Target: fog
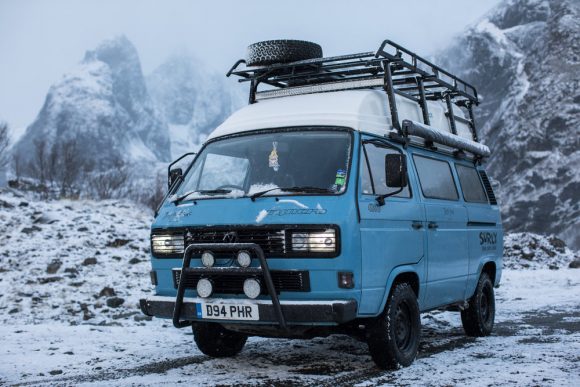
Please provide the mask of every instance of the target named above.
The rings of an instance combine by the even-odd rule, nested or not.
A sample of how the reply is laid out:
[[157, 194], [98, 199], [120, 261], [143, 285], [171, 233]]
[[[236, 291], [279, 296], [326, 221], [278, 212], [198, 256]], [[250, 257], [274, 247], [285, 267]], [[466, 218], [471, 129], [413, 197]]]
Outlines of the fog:
[[375, 50], [383, 39], [388, 38], [404, 45], [416, 52], [427, 55], [445, 46], [453, 37], [479, 18], [501, 0], [482, 0], [475, 2], [452, 0], [363, 1], [297, 0], [282, 2], [259, 0], [233, 1], [146, 1], [128, 0], [124, 1], [14, 0], [0, 0], [0, 120], [5, 120], [14, 128], [24, 127], [31, 123], [41, 107], [48, 88], [66, 72], [82, 59], [85, 51], [94, 47], [102, 40], [124, 33], [135, 45], [140, 55], [144, 72], [149, 73], [169, 55], [176, 52], [187, 51], [199, 57], [217, 71], [225, 73], [234, 61], [244, 56], [246, 46], [255, 41], [280, 38], [312, 40], [322, 45], [325, 55], [334, 55], [354, 52]]

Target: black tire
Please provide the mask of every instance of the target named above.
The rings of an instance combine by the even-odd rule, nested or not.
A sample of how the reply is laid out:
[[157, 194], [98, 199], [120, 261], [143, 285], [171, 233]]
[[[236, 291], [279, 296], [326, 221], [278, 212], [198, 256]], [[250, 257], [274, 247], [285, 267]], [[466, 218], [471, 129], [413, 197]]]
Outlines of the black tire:
[[287, 63], [302, 60], [318, 58], [322, 58], [322, 49], [320, 45], [312, 42], [296, 40], [269, 40], [255, 43], [248, 46], [246, 62], [247, 66], [264, 66], [279, 63]]
[[401, 283], [396, 285], [388, 299], [384, 312], [379, 316], [369, 328], [367, 341], [371, 356], [377, 366], [383, 369], [395, 369], [411, 365], [416, 357], [420, 340], [421, 328], [420, 313], [416, 295], [409, 284]]
[[227, 330], [219, 324], [213, 323], [195, 323], [192, 327], [195, 342], [200, 351], [206, 355], [217, 358], [226, 357], [231, 357], [237, 355], [243, 348], [247, 340], [247, 336], [239, 333]]
[[469, 307], [461, 311], [461, 318], [463, 327], [466, 335], [471, 336], [480, 337], [489, 335], [493, 330], [495, 315], [495, 301], [493, 285], [492, 281], [487, 273], [482, 273], [480, 277], [474, 294], [469, 301]]

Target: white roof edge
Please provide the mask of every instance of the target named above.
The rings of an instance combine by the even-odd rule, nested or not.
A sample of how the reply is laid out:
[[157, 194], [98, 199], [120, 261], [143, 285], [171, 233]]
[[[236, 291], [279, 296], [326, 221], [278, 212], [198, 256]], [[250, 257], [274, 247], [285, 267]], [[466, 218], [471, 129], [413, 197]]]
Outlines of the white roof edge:
[[[345, 127], [358, 131], [383, 137], [398, 132], [393, 128], [387, 94], [381, 89], [360, 89], [296, 95], [266, 99], [244, 107], [234, 113], [208, 136], [207, 141], [223, 136], [265, 129], [292, 127], [332, 126]], [[447, 106], [439, 101], [428, 101], [431, 120], [431, 126], [423, 125], [422, 111], [419, 104], [396, 94], [397, 108], [401, 123], [405, 120], [412, 121], [419, 128], [425, 127], [430, 130], [423, 130], [421, 135], [428, 134], [436, 143], [438, 139], [447, 143], [460, 144], [463, 149], [486, 157], [490, 152], [485, 145], [473, 141], [471, 130], [467, 123], [456, 121], [456, 135], [451, 133], [451, 127], [446, 114]], [[453, 106], [454, 115], [462, 114], [461, 108]]]

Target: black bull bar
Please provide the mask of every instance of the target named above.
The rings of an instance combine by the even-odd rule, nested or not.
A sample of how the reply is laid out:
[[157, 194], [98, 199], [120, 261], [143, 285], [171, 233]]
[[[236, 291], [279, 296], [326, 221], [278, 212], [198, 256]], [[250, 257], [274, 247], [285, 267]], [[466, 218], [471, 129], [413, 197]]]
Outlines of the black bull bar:
[[[191, 244], [185, 249], [173, 313], [173, 325], [177, 328], [183, 328], [191, 325], [192, 321], [184, 321], [180, 320], [181, 312], [185, 291], [186, 283], [185, 279], [190, 270], [190, 264], [193, 254], [197, 252], [209, 251], [214, 252], [233, 252], [245, 250], [255, 254], [260, 262], [260, 268], [268, 293], [270, 296], [275, 314], [281, 329], [287, 330], [287, 324], [274, 286], [269, 268], [265, 257], [263, 251], [260, 246], [254, 243], [205, 243], [201, 244]], [[199, 267], [195, 271], [199, 273]]]

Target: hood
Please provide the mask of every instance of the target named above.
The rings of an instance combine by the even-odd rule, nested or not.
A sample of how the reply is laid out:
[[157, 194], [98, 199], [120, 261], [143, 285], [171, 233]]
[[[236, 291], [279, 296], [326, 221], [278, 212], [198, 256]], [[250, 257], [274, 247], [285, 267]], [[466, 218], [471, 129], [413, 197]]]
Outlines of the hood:
[[252, 202], [250, 198], [237, 198], [207, 199], [183, 202], [176, 206], [170, 202], [164, 204], [152, 225], [152, 229], [163, 228], [173, 228], [202, 226], [239, 225], [257, 226], [271, 224], [339, 224], [351, 219], [356, 219], [356, 212], [349, 195], [344, 194], [336, 196], [302, 195], [261, 197]]

